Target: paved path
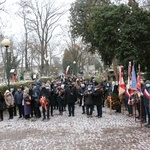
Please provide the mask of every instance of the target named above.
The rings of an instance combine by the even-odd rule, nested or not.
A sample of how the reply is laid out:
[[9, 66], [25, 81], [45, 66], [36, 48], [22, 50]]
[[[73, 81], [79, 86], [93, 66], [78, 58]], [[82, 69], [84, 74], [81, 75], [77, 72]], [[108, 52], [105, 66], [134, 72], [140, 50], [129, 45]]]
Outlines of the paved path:
[[[145, 127], [140, 128], [140, 122], [135, 122], [134, 118], [127, 117], [125, 111], [124, 115], [113, 112], [113, 114], [109, 115], [109, 108], [103, 108], [103, 117], [101, 118], [91, 117], [93, 118], [88, 118], [84, 115], [81, 114], [81, 107], [76, 106], [75, 117], [68, 117], [68, 111], [64, 112], [64, 116], [55, 115], [51, 117], [49, 121], [41, 121], [41, 119], [34, 121], [33, 119], [27, 120], [18, 119], [17, 115], [13, 120], [7, 120], [8, 116], [6, 114], [3, 122], [0, 122], [0, 150], [150, 150], [150, 129]], [[95, 110], [93, 116], [97, 115]], [[55, 111], [55, 114], [59, 112]]]

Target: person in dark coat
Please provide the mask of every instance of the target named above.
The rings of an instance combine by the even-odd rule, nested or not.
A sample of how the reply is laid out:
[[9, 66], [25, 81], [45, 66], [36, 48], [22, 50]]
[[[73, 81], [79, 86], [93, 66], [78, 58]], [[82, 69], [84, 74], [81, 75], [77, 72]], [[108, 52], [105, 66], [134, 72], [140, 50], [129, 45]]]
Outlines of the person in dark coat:
[[3, 95], [0, 90], [0, 121], [3, 121], [3, 112], [5, 108], [5, 100]]
[[14, 100], [16, 105], [17, 105], [19, 112], [19, 118], [23, 118], [21, 117], [24, 116], [23, 112], [24, 114], [22, 106], [23, 94], [22, 87], [18, 87], [18, 88], [14, 95]]
[[25, 89], [23, 93], [24, 107], [24, 115], [25, 119], [29, 119], [31, 114], [31, 96], [28, 94], [29, 90], [27, 89]]
[[[17, 106], [15, 102], [14, 103], [14, 108], [13, 106], [14, 111], [13, 109], [14, 115], [15, 116], [17, 116]], [[10, 92], [13, 94], [13, 97], [16, 91], [14, 88], [10, 88]]]
[[150, 128], [150, 82], [148, 79], [145, 83], [144, 92], [143, 96], [144, 100], [144, 106], [146, 111], [147, 119], [148, 117], [148, 122], [145, 126], [148, 128]]
[[45, 83], [42, 83], [42, 86], [39, 96], [40, 103], [42, 107], [43, 119], [41, 120], [45, 120], [46, 118], [46, 113], [47, 115], [47, 119], [50, 119], [49, 112], [50, 97], [50, 93], [48, 89], [46, 89], [46, 87]]
[[65, 90], [65, 101], [66, 101], [68, 105], [69, 117], [72, 115], [73, 117], [75, 114], [75, 103], [77, 100], [77, 95], [76, 88], [73, 84], [69, 83], [71, 84], [68, 84], [68, 86]]
[[58, 92], [58, 94], [57, 98], [58, 104], [59, 114], [62, 115], [63, 115], [63, 108], [64, 94], [64, 89], [60, 88]]
[[90, 84], [89, 86], [88, 84], [88, 87], [84, 94], [85, 102], [87, 117], [89, 117], [87, 118], [92, 117], [93, 111], [93, 107], [94, 109], [93, 105], [94, 107], [93, 102], [93, 98], [92, 93], [93, 95], [93, 91]]
[[58, 87], [56, 83], [55, 83], [53, 87], [52, 86], [53, 92], [54, 96], [53, 94], [54, 100], [54, 109], [58, 109], [58, 104], [57, 100], [58, 92], [57, 93], [58, 90], [57, 89]]
[[95, 90], [92, 94], [93, 96], [93, 105], [96, 105], [97, 109], [97, 117], [100, 118], [102, 117], [102, 91], [101, 93], [100, 88], [101, 87], [97, 86], [96, 85]]
[[41, 117], [40, 104], [39, 97], [41, 89], [41, 83], [39, 82], [37, 82], [35, 86], [33, 88], [33, 93], [32, 97], [34, 98], [35, 102], [35, 114], [36, 118], [40, 118]]
[[35, 101], [33, 97], [33, 85], [30, 85], [29, 90], [29, 95], [31, 98], [31, 117], [35, 116]]
[[84, 93], [86, 89], [85, 85], [86, 84], [82, 83], [78, 91], [78, 93], [80, 101], [79, 103], [81, 104], [78, 104], [82, 106], [82, 114], [85, 114], [85, 107], [84, 103], [85, 103], [84, 97]]
[[50, 90], [50, 111], [52, 118], [54, 114], [53, 115], [54, 103], [54, 91], [53, 86]]

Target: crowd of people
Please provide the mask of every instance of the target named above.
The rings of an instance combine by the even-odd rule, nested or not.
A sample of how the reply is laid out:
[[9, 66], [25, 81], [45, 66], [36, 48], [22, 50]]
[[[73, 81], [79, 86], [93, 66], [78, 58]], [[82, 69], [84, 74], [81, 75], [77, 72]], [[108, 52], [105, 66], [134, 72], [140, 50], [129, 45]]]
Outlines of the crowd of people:
[[16, 91], [12, 91], [6, 90], [4, 94], [0, 92], [0, 117], [2, 122], [3, 120], [3, 110], [4, 103], [8, 111], [9, 115], [9, 119], [13, 119], [14, 116], [18, 115], [19, 118], [23, 118], [28, 119], [32, 117], [41, 118], [42, 116], [42, 120], [49, 119], [50, 119], [50, 116], [53, 116], [54, 109], [58, 109], [59, 115], [63, 115], [64, 111], [68, 110], [68, 116], [75, 116], [75, 104], [78, 103], [80, 107], [81, 107], [83, 111], [82, 114], [87, 114], [87, 117], [92, 117], [93, 110], [94, 108], [94, 104], [97, 108], [97, 117], [102, 117], [102, 106], [104, 102], [102, 98], [102, 90], [100, 90], [101, 86], [95, 80], [93, 76], [90, 80], [84, 80], [81, 78], [69, 77], [67, 78], [61, 77], [56, 80], [52, 81], [53, 82], [47, 81], [46, 83], [42, 83], [39, 81], [34, 84], [33, 84], [28, 87], [19, 86]]
[[[71, 77], [66, 78], [61, 76], [55, 80], [50, 82], [42, 83], [39, 81], [33, 84], [28, 87], [19, 86], [16, 91], [12, 91], [6, 90], [4, 94], [0, 92], [0, 118], [2, 122], [3, 120], [4, 103], [9, 113], [9, 119], [13, 119], [14, 116], [18, 115], [19, 118], [31, 119], [29, 118], [33, 117], [38, 118], [42, 118], [42, 120], [49, 119], [54, 116], [54, 109], [57, 109], [60, 116], [62, 116], [64, 111], [68, 110], [68, 117], [75, 116], [75, 104], [78, 104], [82, 111], [81, 115], [84, 114], [89, 118], [93, 117], [93, 110], [95, 109], [97, 113], [97, 118], [101, 118], [103, 114], [102, 113], [102, 109], [108, 96], [112, 93], [118, 95], [118, 81], [113, 81], [112, 83], [108, 82], [105, 78], [99, 83], [92, 76], [90, 80], [85, 80], [81, 78]], [[136, 94], [131, 95], [130, 98], [125, 93], [123, 98], [125, 107], [128, 111], [128, 116], [130, 117], [134, 115], [133, 108], [133, 102], [131, 105], [131, 99], [134, 103], [134, 106], [136, 106], [138, 112], [138, 116], [134, 116], [142, 120], [143, 123], [147, 122], [147, 127], [150, 127], [150, 108], [149, 104], [150, 94], [149, 96], [150, 90], [150, 81], [146, 81], [145, 83], [140, 83], [143, 87], [143, 93], [140, 97], [141, 101], [140, 103], [139, 98]], [[145, 89], [147, 93], [145, 95]]]

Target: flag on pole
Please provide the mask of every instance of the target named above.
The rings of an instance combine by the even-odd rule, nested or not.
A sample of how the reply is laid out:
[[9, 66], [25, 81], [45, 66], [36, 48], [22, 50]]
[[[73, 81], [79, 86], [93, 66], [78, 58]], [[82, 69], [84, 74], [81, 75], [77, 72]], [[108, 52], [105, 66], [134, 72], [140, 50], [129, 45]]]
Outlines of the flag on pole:
[[131, 66], [131, 62], [129, 62], [128, 67], [128, 76], [127, 87], [126, 88], [127, 90], [131, 88], [131, 73], [132, 67]]
[[137, 81], [137, 85], [136, 85], [139, 98], [142, 94], [141, 83], [140, 69], [140, 64], [138, 67], [138, 72]]
[[131, 89], [135, 91], [137, 90], [137, 85], [136, 74], [134, 65], [132, 65], [132, 77], [131, 81], [132, 81], [131, 85]]
[[126, 88], [125, 95], [126, 95], [128, 99], [130, 99], [130, 95], [131, 96], [129, 91], [130, 90]]
[[125, 83], [124, 82], [122, 68], [124, 67], [120, 66], [119, 67], [119, 96], [125, 93]]
[[145, 97], [150, 100], [150, 95], [146, 89], [145, 88], [144, 93]]
[[131, 96], [130, 91], [131, 93], [131, 73], [132, 71], [131, 60], [128, 65], [128, 79], [126, 87], [126, 89], [125, 93], [128, 99], [128, 104], [131, 105], [133, 104], [132, 100], [130, 98]]
[[65, 73], [67, 77], [68, 73], [70, 66], [68, 65], [65, 72]]

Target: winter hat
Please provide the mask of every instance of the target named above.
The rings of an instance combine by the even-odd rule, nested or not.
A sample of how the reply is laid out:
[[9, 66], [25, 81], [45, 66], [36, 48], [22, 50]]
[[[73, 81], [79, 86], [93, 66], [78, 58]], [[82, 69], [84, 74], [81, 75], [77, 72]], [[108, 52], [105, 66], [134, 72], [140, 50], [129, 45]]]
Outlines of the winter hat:
[[61, 86], [61, 89], [64, 89], [65, 85], [63, 83]]
[[5, 93], [9, 93], [9, 90], [6, 90]]

